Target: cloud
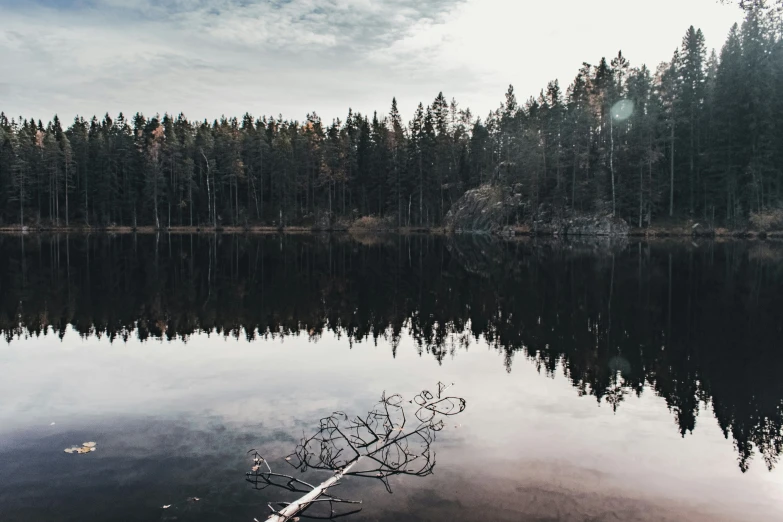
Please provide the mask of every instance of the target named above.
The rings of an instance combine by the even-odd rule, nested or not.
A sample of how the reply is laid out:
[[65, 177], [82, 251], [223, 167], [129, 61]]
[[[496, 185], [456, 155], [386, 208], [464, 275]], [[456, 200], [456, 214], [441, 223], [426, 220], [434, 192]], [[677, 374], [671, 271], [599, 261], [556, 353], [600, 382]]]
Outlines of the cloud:
[[301, 118], [313, 109], [327, 119], [346, 115], [348, 107], [364, 112], [387, 109], [395, 95], [404, 114], [410, 115], [419, 101], [430, 102], [440, 90], [481, 114], [497, 106], [509, 83], [513, 83], [521, 99], [534, 94], [554, 77], [567, 85], [583, 61], [595, 61], [622, 48], [634, 65], [645, 62], [652, 66], [669, 57], [689, 24], [702, 24], [712, 45], [718, 45], [740, 10], [708, 0], [691, 0], [686, 7], [680, 0], [662, 0], [652, 13], [640, 10], [640, 2], [561, 0], [559, 4], [512, 2], [504, 0], [0, 0], [3, 23], [0, 27], [0, 69], [12, 72], [11, 89], [0, 98], [0, 111], [46, 118], [57, 112], [65, 120], [77, 114], [183, 112], [196, 119], [251, 113]]
[[655, 5], [639, 0], [561, 0], [553, 2], [510, 2], [506, 0], [471, 0], [450, 10], [447, 20], [434, 23], [424, 18], [386, 49], [372, 51], [373, 58], [384, 63], [391, 69], [413, 68], [425, 71], [468, 71], [476, 79], [470, 90], [463, 90], [458, 83], [453, 88], [467, 96], [470, 103], [482, 115], [498, 106], [509, 84], [513, 84], [520, 101], [537, 94], [550, 80], [559, 79], [563, 90], [570, 84], [583, 62], [596, 63], [603, 57], [611, 58], [621, 50], [634, 66], [646, 64], [654, 70], [659, 62], [669, 59], [690, 24], [704, 28], [708, 46], [721, 47], [731, 25], [741, 17], [741, 11], [732, 5], [723, 5], [713, 0], [659, 0]]
[[445, 18], [449, 11], [466, 0], [159, 0], [71, 0], [63, 2], [52, 0], [33, 0], [24, 4], [16, 1], [0, 1], [0, 5], [6, 4], [20, 12], [47, 11], [105, 21], [129, 27], [147, 24], [163, 24], [171, 31], [219, 40], [222, 44], [249, 45], [263, 45], [266, 49], [285, 50], [313, 47], [344, 47], [354, 49], [365, 49], [387, 44], [405, 35], [412, 24], [425, 20], [436, 22]]
[[[381, 65], [372, 61], [373, 52], [381, 52], [423, 22], [435, 25], [448, 19], [448, 14], [466, 0], [70, 0], [0, 0], [5, 20], [0, 32], [0, 67], [15, 71], [15, 95], [3, 100], [4, 109], [10, 113], [62, 114], [143, 110], [149, 112], [184, 110], [196, 117], [217, 117], [225, 110], [283, 113], [300, 118], [308, 111], [301, 107], [322, 103], [321, 112], [344, 115], [350, 103], [362, 104], [371, 92], [383, 91], [385, 108], [395, 93], [378, 84], [386, 84]], [[352, 92], [356, 97], [349, 102], [344, 95]]]

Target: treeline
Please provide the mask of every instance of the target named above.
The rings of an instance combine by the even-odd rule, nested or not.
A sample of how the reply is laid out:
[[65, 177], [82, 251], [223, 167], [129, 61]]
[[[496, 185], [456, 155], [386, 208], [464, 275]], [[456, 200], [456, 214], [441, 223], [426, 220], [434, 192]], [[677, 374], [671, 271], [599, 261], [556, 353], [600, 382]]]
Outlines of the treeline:
[[735, 224], [755, 213], [778, 208], [783, 202], [783, 54], [780, 19], [760, 2], [753, 2], [741, 27], [734, 25], [720, 53], [707, 53], [702, 32], [691, 26], [671, 59], [653, 71], [644, 66], [634, 68], [622, 54], [594, 65], [585, 63], [565, 92], [555, 80], [536, 96], [520, 104], [511, 86], [501, 106], [481, 120], [440, 94], [429, 106], [419, 105], [410, 123], [404, 123], [394, 100], [388, 117], [349, 112], [346, 119], [325, 123], [314, 112], [303, 122], [264, 117], [222, 118], [211, 123], [190, 121], [184, 116], [77, 118], [68, 128], [55, 116], [50, 123], [0, 115], [0, 223], [15, 224], [157, 226], [329, 225], [363, 216], [378, 216], [394, 226], [432, 226], [440, 224], [452, 203], [468, 189], [490, 182], [514, 188], [526, 202], [517, 219], [524, 221], [546, 214], [572, 212], [614, 214], [640, 227], [668, 217], [702, 219], [721, 224]]
[[0, 236], [0, 336], [15, 346], [23, 338], [43, 335], [101, 337], [132, 344], [154, 339], [183, 340], [206, 333], [248, 339], [263, 349], [264, 340], [303, 336], [316, 342], [323, 336], [338, 336], [350, 343], [378, 343], [395, 353], [411, 338], [420, 353], [446, 364], [475, 342], [499, 351], [508, 371], [530, 362], [545, 374], [565, 373], [576, 391], [621, 412], [628, 397], [651, 391], [664, 398], [684, 437], [703, 421], [705, 410], [712, 409], [726, 437], [733, 439], [741, 468], [746, 470], [755, 452], [771, 469], [783, 448], [782, 322], [783, 292], [782, 250], [773, 244], [732, 242], [704, 244], [696, 248], [689, 243], [644, 243], [613, 247], [537, 242], [493, 242], [481, 237], [450, 238], [422, 235], [398, 235], [364, 244], [349, 241], [345, 236], [190, 235], [170, 234], [47, 236]]

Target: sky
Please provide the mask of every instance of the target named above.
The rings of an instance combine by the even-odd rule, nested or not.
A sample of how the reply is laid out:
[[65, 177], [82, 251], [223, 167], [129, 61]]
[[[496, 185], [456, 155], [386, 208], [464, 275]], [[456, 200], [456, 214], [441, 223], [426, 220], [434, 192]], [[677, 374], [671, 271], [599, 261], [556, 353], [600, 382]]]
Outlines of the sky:
[[594, 63], [621, 50], [633, 65], [647, 64], [653, 71], [659, 62], [669, 59], [690, 24], [703, 29], [708, 48], [720, 49], [732, 24], [741, 20], [740, 8], [713, 0], [566, 0], [548, 2], [517, 0], [0, 0], [0, 110], [9, 115], [48, 120], [55, 114], [67, 122], [77, 115], [182, 113], [194, 120], [249, 114], [275, 116], [301, 120], [314, 111], [325, 121], [345, 117], [349, 107], [358, 112], [388, 114], [392, 98], [396, 97], [404, 119], [410, 119], [418, 102], [430, 103], [439, 92], [481, 117], [498, 107], [511, 83], [520, 102], [537, 93], [552, 79], [558, 79], [564, 91], [583, 62]]

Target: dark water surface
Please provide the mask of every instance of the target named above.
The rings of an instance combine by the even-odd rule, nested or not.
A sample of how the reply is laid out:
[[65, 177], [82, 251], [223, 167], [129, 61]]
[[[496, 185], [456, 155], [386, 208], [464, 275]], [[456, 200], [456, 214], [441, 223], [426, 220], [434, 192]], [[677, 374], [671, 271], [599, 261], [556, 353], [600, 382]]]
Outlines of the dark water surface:
[[[0, 393], [0, 521], [250, 521], [268, 517], [267, 501], [290, 501], [297, 496], [281, 490], [255, 491], [245, 480], [248, 449], [257, 448], [278, 471], [291, 470], [283, 458], [331, 412], [366, 413], [385, 391], [409, 398], [440, 381], [457, 384], [449, 391], [467, 399], [467, 411], [448, 421], [433, 445], [437, 463], [431, 477], [390, 477], [391, 495], [378, 480], [350, 477], [339, 487], [341, 497], [364, 500], [362, 512], [344, 520], [657, 521], [783, 521], [783, 469], [776, 468], [783, 445], [783, 247], [770, 243], [714, 242], [570, 243], [426, 237], [351, 238], [332, 236], [79, 236], [0, 236]], [[87, 441], [98, 442], [96, 453], [70, 456], [62, 449]], [[304, 477], [317, 483], [330, 475], [311, 470]]]

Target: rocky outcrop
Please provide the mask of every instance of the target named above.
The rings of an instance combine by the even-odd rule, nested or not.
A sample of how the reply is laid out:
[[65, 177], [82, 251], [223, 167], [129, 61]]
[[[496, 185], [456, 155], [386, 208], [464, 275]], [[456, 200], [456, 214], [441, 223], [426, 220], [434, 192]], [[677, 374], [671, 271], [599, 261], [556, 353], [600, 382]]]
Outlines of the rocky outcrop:
[[525, 206], [521, 186], [507, 187], [499, 185], [484, 185], [468, 191], [454, 204], [445, 217], [444, 226], [447, 231], [458, 233], [483, 233], [500, 235], [531, 234], [575, 237], [588, 236], [626, 237], [631, 229], [625, 220], [607, 215], [562, 214], [543, 204], [538, 208], [535, 219], [527, 222], [519, 222], [524, 214]]
[[447, 231], [458, 233], [482, 233], [502, 235], [513, 235], [517, 233], [576, 237], [581, 236], [596, 236], [623, 237], [629, 235], [630, 227], [624, 219], [608, 216], [562, 214], [554, 211], [546, 205], [541, 205], [536, 213], [536, 218], [530, 222], [519, 222], [524, 214], [525, 206], [521, 186], [507, 187], [496, 185], [484, 185], [468, 191], [453, 205], [445, 217], [444, 226]]
[[555, 235], [561, 235], [570, 237], [579, 236], [608, 236], [612, 237], [625, 236], [629, 234], [630, 228], [627, 222], [623, 219], [610, 216], [575, 216], [556, 220], [549, 224], [549, 226]]
[[475, 189], [469, 190], [454, 204], [445, 217], [444, 226], [448, 231], [474, 233], [491, 233], [498, 232], [510, 223], [513, 223], [522, 203], [522, 197], [518, 194], [511, 194], [509, 190], [499, 186], [485, 185]]

